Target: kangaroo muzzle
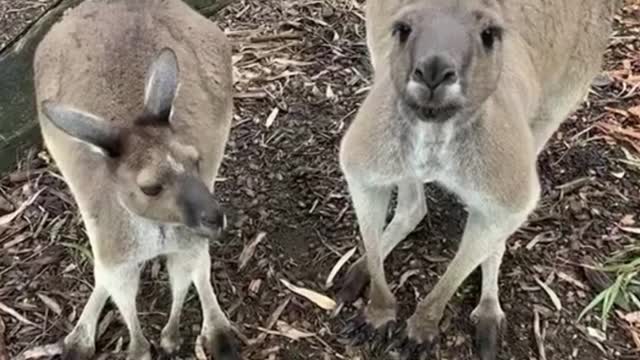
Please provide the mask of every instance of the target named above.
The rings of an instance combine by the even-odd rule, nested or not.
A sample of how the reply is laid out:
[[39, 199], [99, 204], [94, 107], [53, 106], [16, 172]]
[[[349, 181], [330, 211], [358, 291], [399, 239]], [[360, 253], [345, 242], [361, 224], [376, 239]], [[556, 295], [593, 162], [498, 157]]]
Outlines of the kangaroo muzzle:
[[179, 180], [181, 190], [178, 199], [178, 205], [182, 211], [184, 224], [189, 227], [199, 230], [203, 230], [206, 232], [216, 234], [224, 230], [227, 224], [226, 216], [221, 206], [202, 181], [194, 176], [184, 175]]

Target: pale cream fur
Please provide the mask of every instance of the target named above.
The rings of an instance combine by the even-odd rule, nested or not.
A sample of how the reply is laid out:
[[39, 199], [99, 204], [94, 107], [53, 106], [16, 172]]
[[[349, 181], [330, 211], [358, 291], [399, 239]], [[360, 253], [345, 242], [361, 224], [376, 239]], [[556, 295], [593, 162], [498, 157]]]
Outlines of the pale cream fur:
[[[195, 173], [211, 192], [223, 155], [231, 125], [232, 109], [231, 46], [216, 24], [203, 17], [179, 0], [108, 1], [88, 0], [67, 13], [51, 30], [38, 47], [34, 64], [36, 88], [42, 132], [46, 146], [69, 186], [85, 223], [94, 255], [96, 284], [92, 294], [74, 330], [65, 339], [66, 358], [88, 359], [93, 357], [97, 319], [109, 295], [118, 306], [131, 334], [128, 359], [150, 359], [149, 344], [142, 334], [136, 313], [135, 299], [140, 269], [144, 261], [165, 254], [172, 285], [173, 303], [169, 320], [162, 333], [162, 347], [170, 353], [177, 348], [180, 311], [189, 286], [193, 281], [199, 294], [203, 312], [202, 336], [210, 343], [217, 332], [230, 330], [230, 324], [216, 300], [210, 280], [210, 261], [207, 239], [179, 226], [180, 216], [172, 201], [142, 203], [135, 212], [126, 206], [128, 192], [142, 198], [136, 186], [128, 190], [121, 179], [129, 179], [132, 184], [159, 181], [160, 173], [178, 176], [186, 172]], [[43, 112], [42, 102], [49, 100], [98, 116], [112, 127], [130, 128], [145, 106], [145, 78], [151, 62], [161, 48], [167, 47], [175, 53], [179, 67], [179, 90], [173, 104], [171, 119], [172, 136], [153, 138], [155, 129], [150, 131], [149, 147], [127, 149], [133, 155], [127, 159], [106, 161], [103, 153], [90, 151], [91, 145], [74, 139], [53, 125]], [[107, 162], [132, 161], [119, 165], [115, 175]], [[168, 198], [175, 189], [167, 188]]]
[[[536, 164], [537, 155], [553, 133], [586, 96], [591, 82], [600, 69], [615, 10], [622, 1], [592, 0], [368, 0], [366, 6], [367, 41], [375, 74], [373, 87], [343, 139], [340, 152], [340, 162], [349, 186], [366, 253], [347, 274], [347, 285], [356, 288], [370, 278], [369, 303], [365, 311], [368, 322], [375, 328], [379, 328], [396, 318], [396, 301], [385, 279], [383, 261], [396, 245], [412, 231], [427, 211], [422, 187], [424, 182], [436, 182], [457, 195], [467, 207], [469, 216], [458, 252], [445, 273], [408, 320], [407, 336], [415, 344], [425, 344], [435, 339], [445, 307], [463, 280], [478, 266], [482, 266], [483, 277], [482, 296], [472, 318], [499, 325], [504, 315], [498, 300], [498, 273], [507, 238], [523, 224], [536, 205], [540, 192]], [[502, 66], [474, 76], [480, 78], [500, 72], [495, 91], [477, 105], [479, 110], [471, 116], [457, 115], [443, 123], [404, 120], [395, 103], [398, 96], [392, 84], [395, 51], [392, 25], [399, 14], [415, 4], [421, 4], [418, 11], [431, 11], [424, 19], [466, 11], [483, 10], [497, 15], [505, 29], [501, 50]], [[399, 188], [398, 204], [391, 224], [383, 228], [393, 187]], [[481, 349], [484, 355], [487, 360], [495, 355], [495, 349]]]

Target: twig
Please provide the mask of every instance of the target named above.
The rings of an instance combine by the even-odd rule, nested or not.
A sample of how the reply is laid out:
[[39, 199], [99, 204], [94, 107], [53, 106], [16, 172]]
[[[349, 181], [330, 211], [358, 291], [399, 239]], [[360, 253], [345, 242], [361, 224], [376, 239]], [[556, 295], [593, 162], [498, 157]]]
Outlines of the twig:
[[[290, 302], [294, 296], [289, 295], [278, 307], [271, 315], [268, 320], [265, 327], [262, 329], [271, 330], [279, 319], [282, 313]], [[257, 338], [249, 340], [252, 347], [258, 344], [263, 343], [266, 338], [268, 334], [263, 331]]]
[[561, 301], [557, 295], [547, 284], [535, 277], [534, 279], [549, 297], [551, 301], [555, 307], [557, 311], [561, 311], [562, 309], [562, 305]]
[[249, 41], [253, 43], [257, 43], [275, 41], [292, 40], [296, 40], [302, 38], [302, 34], [293, 32], [287, 32], [285, 33], [259, 36], [251, 37], [250, 36]]
[[63, 348], [61, 340], [60, 342], [35, 347], [27, 350], [18, 356], [15, 360], [19, 360], [38, 359], [46, 356], [50, 358], [53, 356], [62, 354]]
[[547, 360], [546, 353], [544, 343], [544, 331], [541, 332], [540, 323], [540, 315], [537, 309], [534, 309], [534, 325], [533, 323], [535, 337], [539, 355], [539, 360]]
[[3, 321], [1, 315], [0, 318], [0, 360], [9, 360], [9, 356], [7, 350], [5, 340], [5, 325]]
[[35, 327], [39, 327], [38, 325], [31, 321], [27, 319], [16, 311], [10, 307], [1, 302], [0, 303], [0, 310], [1, 310], [21, 322]]
[[238, 261], [239, 265], [238, 267], [238, 271], [241, 271], [249, 262], [253, 256], [255, 252], [258, 245], [263, 241], [266, 236], [266, 232], [260, 232], [251, 243], [246, 246], [243, 250], [239, 257]]

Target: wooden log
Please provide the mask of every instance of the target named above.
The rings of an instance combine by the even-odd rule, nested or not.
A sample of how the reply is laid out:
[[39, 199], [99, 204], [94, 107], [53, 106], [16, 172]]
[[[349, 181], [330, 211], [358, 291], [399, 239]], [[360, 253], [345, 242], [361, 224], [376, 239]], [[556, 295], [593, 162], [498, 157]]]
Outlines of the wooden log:
[[12, 42], [0, 56], [0, 171], [6, 171], [14, 164], [21, 150], [39, 142], [38, 128], [34, 95], [32, 60], [37, 45], [47, 32], [50, 27], [58, 20], [66, 9], [77, 4], [83, 0], [62, 0], [40, 18], [22, 34], [20, 38]]
[[[39, 145], [41, 141], [38, 127], [32, 64], [35, 51], [39, 43], [54, 23], [58, 21], [66, 9], [76, 6], [84, 0], [59, 0], [48, 11], [39, 18], [16, 39], [11, 42], [0, 54], [0, 174], [12, 168], [23, 150], [34, 145]], [[188, 4], [209, 18], [236, 0], [183, 0]]]

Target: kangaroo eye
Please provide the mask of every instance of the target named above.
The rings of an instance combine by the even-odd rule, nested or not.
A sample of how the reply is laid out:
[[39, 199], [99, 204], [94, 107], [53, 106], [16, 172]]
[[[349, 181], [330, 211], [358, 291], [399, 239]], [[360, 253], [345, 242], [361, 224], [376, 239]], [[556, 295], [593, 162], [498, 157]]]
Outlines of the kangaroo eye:
[[159, 195], [162, 191], [163, 189], [162, 185], [152, 185], [150, 186], [144, 186], [140, 188], [142, 192], [146, 195], [150, 197], [154, 197]]
[[412, 31], [412, 29], [410, 25], [404, 22], [398, 22], [393, 25], [392, 31], [392, 35], [395, 37], [396, 35], [401, 43], [405, 43], [410, 35]]
[[490, 26], [482, 31], [481, 35], [481, 39], [484, 47], [488, 50], [494, 49], [495, 42], [501, 40], [503, 31], [502, 28], [495, 26]]

